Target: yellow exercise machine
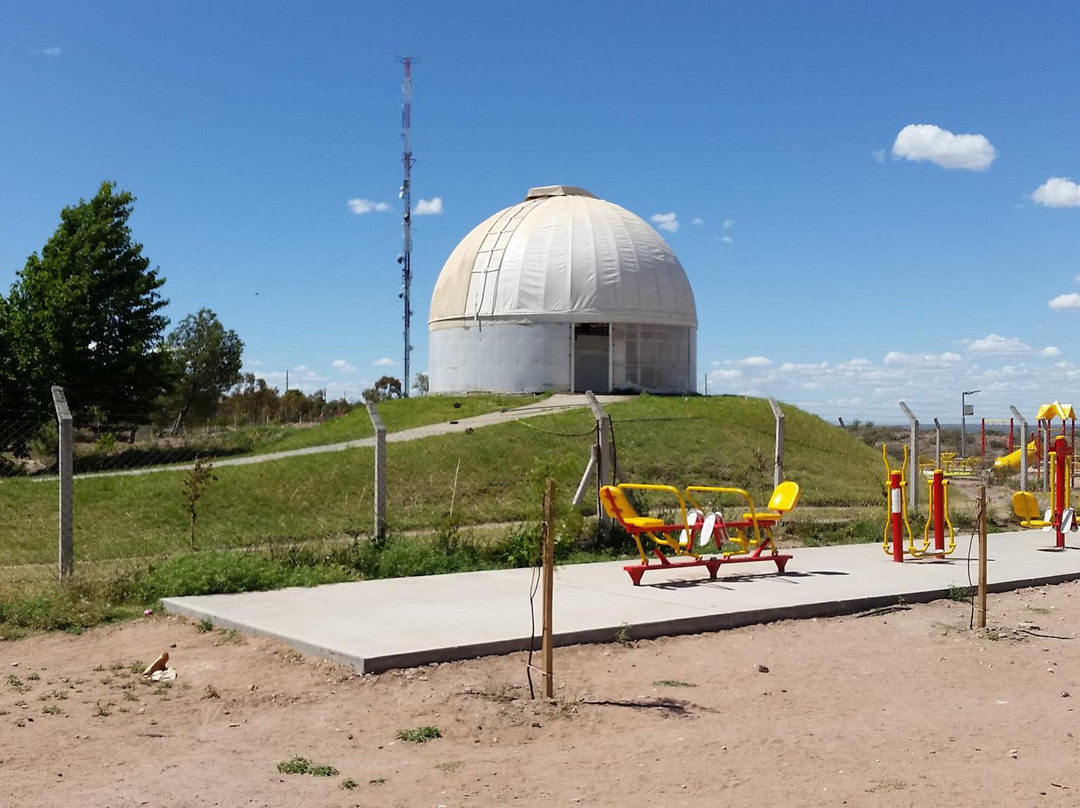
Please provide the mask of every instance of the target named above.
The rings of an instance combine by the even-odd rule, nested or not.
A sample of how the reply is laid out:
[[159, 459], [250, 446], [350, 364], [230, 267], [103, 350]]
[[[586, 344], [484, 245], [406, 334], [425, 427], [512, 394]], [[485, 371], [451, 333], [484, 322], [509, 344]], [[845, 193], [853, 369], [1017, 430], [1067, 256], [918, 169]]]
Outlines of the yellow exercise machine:
[[[705, 566], [714, 580], [720, 566], [725, 563], [773, 561], [781, 575], [791, 556], [779, 553], [772, 539], [771, 530], [766, 529], [766, 537], [762, 539], [762, 526], [750, 496], [744, 489], [709, 486], [689, 486], [682, 492], [673, 486], [649, 484], [625, 483], [615, 486], [601, 486], [600, 499], [606, 513], [631, 535], [639, 552], [640, 564], [624, 566], [636, 587], [646, 570], [676, 567]], [[661, 519], [639, 515], [626, 493], [634, 490], [667, 494], [677, 502], [680, 523], [668, 523]], [[721, 513], [715, 511], [705, 515], [701, 514], [699, 500], [709, 495], [736, 494], [745, 500], [750, 518], [735, 522], [725, 522]], [[641, 539], [642, 534], [652, 541], [652, 553], [661, 563], [652, 566]], [[708, 557], [699, 549], [711, 543], [715, 548], [715, 554]], [[736, 550], [723, 550], [726, 543], [736, 544]], [[674, 555], [676, 560], [668, 558], [665, 550]], [[687, 502], [691, 504], [693, 510], [688, 511]]]
[[[889, 502], [888, 517], [884, 528], [882, 547], [887, 554], [891, 554], [895, 562], [903, 562], [906, 554], [916, 558], [941, 558], [954, 552], [956, 547], [954, 528], [948, 515], [948, 483], [941, 469], [935, 469], [929, 482], [929, 513], [924, 529], [921, 547], [917, 545], [908, 519], [906, 489], [907, 485], [906, 474], [909, 458], [907, 445], [903, 446], [903, 460], [900, 469], [892, 469], [887, 454], [887, 445], [882, 446], [882, 455], [887, 474], [887, 483], [889, 487]], [[934, 546], [931, 550], [930, 526], [934, 529]], [[946, 544], [945, 531], [947, 527], [948, 540]]]

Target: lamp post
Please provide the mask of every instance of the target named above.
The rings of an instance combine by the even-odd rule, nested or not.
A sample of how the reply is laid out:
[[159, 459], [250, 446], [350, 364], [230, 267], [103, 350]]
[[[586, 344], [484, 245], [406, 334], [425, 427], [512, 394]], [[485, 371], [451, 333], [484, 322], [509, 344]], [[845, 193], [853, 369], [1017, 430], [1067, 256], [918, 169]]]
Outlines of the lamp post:
[[966, 404], [966, 397], [980, 392], [980, 390], [962, 391], [962, 424], [960, 453], [961, 459], [966, 458], [965, 448], [966, 430], [966, 416], [974, 414], [973, 406]]

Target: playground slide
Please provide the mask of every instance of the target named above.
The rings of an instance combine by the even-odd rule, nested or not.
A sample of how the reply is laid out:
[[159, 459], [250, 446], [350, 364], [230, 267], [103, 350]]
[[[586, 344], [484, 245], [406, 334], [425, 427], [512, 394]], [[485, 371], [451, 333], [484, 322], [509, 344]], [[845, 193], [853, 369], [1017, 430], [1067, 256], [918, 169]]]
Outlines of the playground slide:
[[[1015, 469], [1019, 469], [1021, 461], [1021, 449], [1018, 449], [997, 459], [994, 464], [996, 468], [1005, 467]], [[1029, 463], [1033, 461], [1036, 456], [1038, 448], [1038, 442], [1034, 440], [1028, 444], [1027, 450]]]

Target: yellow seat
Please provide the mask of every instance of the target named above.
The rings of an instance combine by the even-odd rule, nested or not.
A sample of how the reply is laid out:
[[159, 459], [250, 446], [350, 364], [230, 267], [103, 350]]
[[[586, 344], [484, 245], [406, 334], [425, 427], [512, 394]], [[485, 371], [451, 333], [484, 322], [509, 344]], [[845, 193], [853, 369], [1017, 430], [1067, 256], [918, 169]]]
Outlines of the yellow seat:
[[609, 517], [616, 520], [623, 528], [632, 533], [646, 531], [664, 526], [665, 522], [661, 519], [640, 516], [630, 503], [624, 492], [615, 486], [603, 486], [600, 490], [602, 506]]
[[756, 521], [758, 526], [767, 530], [780, 521], [784, 514], [794, 509], [799, 499], [800, 493], [800, 486], [795, 481], [783, 481], [775, 488], [766, 506], [767, 510], [752, 514], [748, 512], [742, 514], [742, 520], [747, 522]]
[[1039, 528], [1052, 526], [1053, 522], [1045, 520], [1039, 508], [1036, 498], [1032, 493], [1025, 491], [1017, 491], [1012, 498], [1012, 504], [1014, 512], [1019, 519], [1021, 527], [1028, 528]]

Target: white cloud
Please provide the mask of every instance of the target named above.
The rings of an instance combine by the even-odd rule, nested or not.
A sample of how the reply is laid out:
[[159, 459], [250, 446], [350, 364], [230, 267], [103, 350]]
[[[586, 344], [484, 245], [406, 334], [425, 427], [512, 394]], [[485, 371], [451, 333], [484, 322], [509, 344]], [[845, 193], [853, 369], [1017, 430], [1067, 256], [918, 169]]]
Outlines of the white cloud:
[[1015, 337], [1006, 338], [996, 334], [992, 333], [986, 337], [968, 342], [967, 346], [970, 351], [990, 356], [1009, 356], [1024, 355], [1031, 352], [1031, 347], [1022, 341]]
[[872, 156], [875, 162], [880, 164], [884, 164], [885, 160], [886, 150], [884, 149], [877, 149], [872, 152]]
[[724, 243], [734, 243], [734, 239], [731, 236], [723, 235], [720, 240]]
[[384, 357], [374, 361], [372, 364], [376, 366], [388, 367], [397, 365], [398, 363], [394, 360], [388, 357]]
[[962, 357], [958, 354], [951, 352], [947, 352], [940, 354], [913, 354], [896, 351], [891, 351], [884, 356], [883, 364], [887, 366], [924, 367], [939, 367], [943, 365], [954, 364], [962, 361]]
[[980, 134], [956, 134], [932, 124], [909, 124], [899, 132], [892, 148], [893, 159], [905, 159], [918, 162], [928, 161], [945, 168], [978, 171], [987, 170], [998, 154], [986, 137]]
[[772, 360], [762, 356], [751, 356], [743, 359], [734, 361], [733, 364], [738, 366], [749, 367], [767, 367], [773, 364]]
[[666, 214], [655, 214], [651, 217], [651, 221], [655, 223], [658, 229], [674, 233], [678, 231], [680, 224], [677, 219], [676, 213], [671, 212]]
[[1059, 295], [1048, 302], [1048, 307], [1055, 311], [1080, 310], [1080, 294], [1072, 293]]
[[342, 373], [349, 373], [354, 372], [358, 369], [353, 365], [343, 359], [336, 359], [331, 364], [332, 367]]
[[729, 218], [723, 221], [722, 225], [724, 229], [732, 229], [736, 223], [734, 219]]
[[354, 198], [348, 200], [347, 204], [350, 211], [357, 215], [361, 215], [373, 212], [385, 212], [390, 210], [390, 205], [385, 202], [377, 202], [363, 198]]
[[1040, 356], [1047, 357], [1055, 357], [1060, 356], [1060, 351], [1057, 347], [1053, 346], [1047, 346], [1039, 352]]
[[743, 375], [743, 371], [736, 369], [731, 369], [727, 370], [716, 370], [709, 372], [708, 376], [712, 380], [727, 381], [741, 379]]
[[1031, 194], [1031, 199], [1037, 203], [1047, 207], [1080, 207], [1080, 186], [1069, 178], [1057, 177], [1052, 177]]
[[413, 212], [417, 215], [437, 215], [443, 213], [443, 203], [441, 197], [434, 197], [430, 200], [420, 199], [414, 207]]
[[864, 358], [854, 358], [845, 362], [841, 363], [836, 367], [841, 370], [860, 370], [873, 367], [873, 363], [869, 360]]
[[57, 46], [52, 46], [39, 51], [41, 53], [50, 57], [58, 57], [62, 52], [61, 48]]
[[705, 224], [704, 220], [698, 217], [691, 220], [691, 224], [699, 227]]

